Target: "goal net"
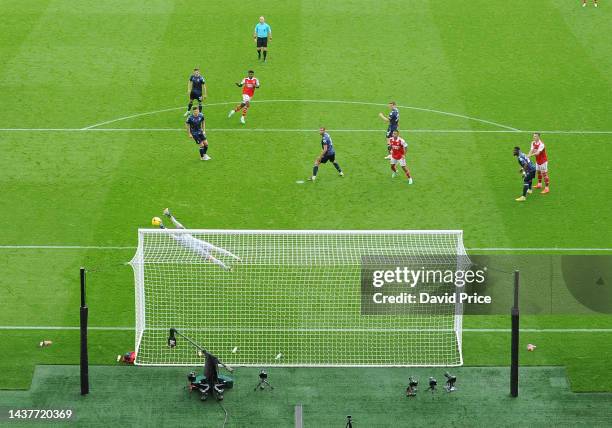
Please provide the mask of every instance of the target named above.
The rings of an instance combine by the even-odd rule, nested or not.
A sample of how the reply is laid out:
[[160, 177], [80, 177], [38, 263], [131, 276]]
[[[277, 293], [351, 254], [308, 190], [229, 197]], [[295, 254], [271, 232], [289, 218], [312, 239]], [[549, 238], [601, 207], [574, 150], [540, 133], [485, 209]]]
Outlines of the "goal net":
[[[190, 337], [229, 365], [284, 366], [454, 366], [462, 364], [462, 307], [459, 303], [431, 304], [426, 303], [373, 305], [370, 292], [385, 292], [385, 288], [372, 288], [371, 272], [409, 265], [417, 269], [442, 268], [460, 269], [467, 259], [461, 231], [336, 231], [194, 230], [140, 229], [137, 253], [131, 261], [135, 279], [136, 327], [136, 365], [194, 365], [203, 362], [190, 345], [181, 340], [172, 350], [166, 346], [169, 330], [172, 326]], [[418, 293], [423, 291], [440, 292], [440, 284], [421, 283], [411, 288], [402, 283], [403, 291]], [[449, 294], [458, 293], [454, 284]]]

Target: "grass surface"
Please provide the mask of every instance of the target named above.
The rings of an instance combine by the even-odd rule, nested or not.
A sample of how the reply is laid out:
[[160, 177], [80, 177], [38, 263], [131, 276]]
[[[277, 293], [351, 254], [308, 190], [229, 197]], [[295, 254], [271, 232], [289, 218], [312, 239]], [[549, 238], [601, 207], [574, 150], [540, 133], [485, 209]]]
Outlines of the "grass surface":
[[[125, 263], [133, 256], [137, 227], [143, 227], [166, 206], [171, 206], [186, 225], [201, 228], [324, 229], [463, 229], [468, 248], [611, 248], [610, 222], [612, 110], [612, 32], [601, 31], [612, 20], [612, 7], [581, 8], [578, 1], [442, 2], [295, 1], [289, 4], [262, 0], [252, 12], [239, 2], [208, 2], [203, 8], [187, 1], [89, 1], [43, 0], [33, 3], [4, 0], [0, 67], [0, 183], [5, 214], [0, 220], [0, 326], [78, 326], [78, 267], [89, 268], [90, 326], [131, 328], [134, 324], [133, 275]], [[611, 333], [523, 333], [522, 362], [528, 365], [565, 365], [574, 391], [612, 391], [609, 375]], [[76, 364], [78, 331], [1, 329], [0, 334], [0, 388], [28, 388], [34, 364]], [[511, 147], [528, 147], [531, 130], [573, 131], [569, 134], [543, 133], [550, 159], [551, 195], [532, 195], [524, 205], [514, 201], [522, 186]], [[212, 162], [201, 162], [182, 128], [187, 77], [195, 65], [201, 66], [210, 91], [205, 111]], [[384, 125], [376, 116], [392, 98], [401, 105], [401, 127], [409, 144], [408, 162], [415, 178], [413, 187], [391, 177], [385, 156]], [[596, 425], [601, 422], [589, 401], [534, 382], [532, 400], [516, 414], [545, 419], [554, 410]], [[373, 404], [387, 409], [358, 417], [352, 409], [338, 411], [340, 425], [347, 411], [366, 423], [382, 413], [396, 417], [387, 395], [399, 390], [380, 388], [373, 400], [365, 399], [341, 380], [353, 371], [335, 371], [320, 389], [304, 386], [312, 396], [325, 395], [329, 407], [340, 397], [360, 406]], [[465, 364], [498, 367], [508, 363], [508, 333], [464, 333]], [[612, 329], [611, 316], [587, 314], [523, 317], [522, 328]], [[92, 331], [90, 338], [92, 364], [106, 364], [134, 346], [132, 331]], [[320, 150], [317, 126], [329, 127], [346, 177], [338, 179], [330, 166], [322, 166], [316, 185], [295, 184], [310, 174], [312, 162]], [[234, 84], [251, 67], [262, 83], [245, 126], [225, 115], [241, 94]], [[257, 16], [263, 13], [275, 31], [268, 64], [258, 63], [250, 37]], [[472, 388], [460, 405], [498, 406], [503, 414], [513, 409], [493, 392]], [[21, 392], [9, 397], [46, 403], [36, 391], [52, 391], [58, 380], [50, 373], [34, 383], [34, 392]], [[482, 316], [465, 319], [465, 328], [508, 328], [506, 317]], [[293, 403], [277, 402], [259, 406], [287, 422]], [[92, 248], [20, 248], [29, 245], [83, 246]], [[49, 338], [55, 342], [51, 348], [36, 349], [38, 341]], [[74, 385], [75, 369], [61, 367], [70, 383]], [[106, 369], [97, 367], [92, 379], [104, 378]], [[533, 354], [523, 350], [527, 342], [539, 345]], [[114, 404], [99, 399], [100, 413]], [[328, 384], [341, 385], [333, 396], [327, 392]], [[262, 417], [254, 410], [238, 421]], [[120, 121], [129, 115], [171, 109]], [[231, 402], [247, 406], [238, 392]], [[506, 381], [490, 371], [486, 380]], [[154, 373], [127, 368], [125, 373]], [[185, 374], [179, 369], [170, 384]], [[310, 423], [332, 424], [328, 419]]]
[[[612, 391], [612, 382], [609, 375], [609, 360], [607, 356], [612, 352], [612, 333], [557, 332], [553, 333], [524, 332], [521, 336], [521, 351], [520, 360], [522, 366], [544, 366], [555, 365], [566, 366], [570, 385], [574, 392], [599, 392]], [[31, 377], [35, 364], [79, 364], [79, 331], [75, 330], [58, 332], [22, 331], [1, 331], [0, 337], [4, 353], [9, 356], [0, 362], [2, 389], [26, 389], [30, 387]], [[464, 364], [468, 366], [508, 366], [510, 359], [509, 346], [511, 333], [485, 332], [472, 332], [468, 331], [463, 333], [464, 355]], [[116, 355], [133, 348], [134, 333], [129, 331], [114, 331], [110, 332], [90, 331], [89, 338], [89, 354], [91, 364], [114, 364]], [[524, 319], [522, 326], [526, 328], [549, 328], [560, 325], [559, 318], [555, 316], [553, 320], [527, 323]], [[487, 317], [488, 323], [479, 322], [485, 317], [477, 317], [479, 328], [507, 327], [508, 322], [494, 322], [492, 317]], [[610, 326], [593, 319], [581, 317], [580, 322], [581, 326], [587, 325], [601, 328]], [[42, 349], [37, 347], [38, 342], [44, 338], [55, 341], [51, 347]], [[527, 343], [535, 343], [538, 347], [535, 352], [526, 352]], [[474, 323], [466, 322], [468, 328], [473, 328]], [[568, 321], [564, 326], [571, 325]]]
[[[457, 377], [457, 391], [450, 395], [442, 390], [444, 369], [270, 369], [269, 379], [275, 390], [255, 391], [259, 369], [236, 369], [234, 388], [226, 392], [223, 404], [229, 415], [227, 427], [261, 426], [293, 427], [295, 404], [303, 404], [303, 426], [329, 427], [344, 426], [347, 414], [353, 417], [356, 426], [396, 427], [419, 421], [429, 425], [476, 426], [609, 426], [612, 422], [612, 416], [604, 410], [612, 405], [612, 394], [576, 394], [570, 392], [564, 370], [558, 367], [523, 368], [520, 373], [522, 383], [519, 398], [509, 398], [508, 368], [463, 367], [452, 371]], [[91, 392], [86, 398], [79, 395], [79, 370], [77, 366], [37, 366], [31, 391], [24, 392], [0, 392], [0, 407], [20, 405], [35, 408], [66, 408], [69, 402], [79, 426], [150, 426], [191, 426], [222, 427], [225, 413], [213, 398], [203, 404], [196, 393], [190, 395], [185, 388], [188, 368], [91, 367]], [[409, 375], [420, 380], [420, 389], [415, 398], [408, 399], [404, 394]], [[426, 392], [429, 375], [438, 380], [438, 389], [434, 395]]]

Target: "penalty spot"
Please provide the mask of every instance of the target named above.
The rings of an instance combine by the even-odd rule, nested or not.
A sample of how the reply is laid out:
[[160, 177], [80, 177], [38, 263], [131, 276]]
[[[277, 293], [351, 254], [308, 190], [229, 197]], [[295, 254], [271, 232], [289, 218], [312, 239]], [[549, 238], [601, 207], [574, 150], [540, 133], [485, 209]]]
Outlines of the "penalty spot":
[[297, 179], [296, 184], [303, 184], [306, 182], [303, 180], [298, 180]]

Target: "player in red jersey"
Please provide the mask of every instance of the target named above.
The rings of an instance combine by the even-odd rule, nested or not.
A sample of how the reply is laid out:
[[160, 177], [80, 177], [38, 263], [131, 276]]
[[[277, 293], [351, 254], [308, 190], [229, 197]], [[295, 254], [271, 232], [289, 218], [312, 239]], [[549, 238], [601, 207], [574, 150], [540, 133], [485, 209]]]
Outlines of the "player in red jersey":
[[232, 110], [228, 114], [228, 118], [232, 116], [235, 113], [242, 109], [242, 113], [240, 121], [244, 124], [245, 122], [247, 111], [250, 106], [250, 101], [253, 97], [256, 88], [259, 88], [260, 84], [258, 79], [254, 75], [254, 70], [249, 70], [247, 76], [240, 83], [236, 82], [236, 86], [244, 88], [242, 90], [242, 102], [239, 104]]
[[536, 160], [536, 168], [538, 181], [535, 188], [542, 188], [542, 177], [544, 180], [545, 186], [541, 193], [545, 194], [549, 193], [549, 179], [547, 167], [547, 156], [546, 149], [544, 144], [539, 137], [541, 137], [540, 133], [534, 133], [533, 136], [530, 152], [528, 153], [527, 157], [535, 156]]
[[407, 148], [407, 144], [404, 139], [399, 136], [399, 130], [394, 130], [390, 139], [389, 138], [390, 157], [391, 155], [390, 161], [392, 173], [392, 178], [395, 178], [397, 174], [397, 164], [399, 164], [405, 173], [405, 174], [408, 179], [408, 184], [412, 184], [413, 180], [408, 169], [406, 165], [406, 161], [405, 157]]

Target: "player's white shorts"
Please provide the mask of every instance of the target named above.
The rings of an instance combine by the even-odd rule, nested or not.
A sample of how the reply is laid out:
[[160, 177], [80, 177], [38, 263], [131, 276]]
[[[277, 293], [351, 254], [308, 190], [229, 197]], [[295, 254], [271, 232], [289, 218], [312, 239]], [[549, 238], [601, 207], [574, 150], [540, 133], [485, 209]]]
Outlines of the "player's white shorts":
[[547, 162], [543, 162], [545, 163], [539, 164], [536, 163], [536, 171], [547, 172]]
[[244, 94], [243, 92], [242, 97], [243, 103], [248, 103], [250, 101], [251, 97], [247, 94]]
[[399, 163], [399, 164], [401, 167], [405, 167], [406, 165], [406, 160], [405, 158], [397, 159], [391, 158], [390, 161], [391, 165], [395, 165]]

